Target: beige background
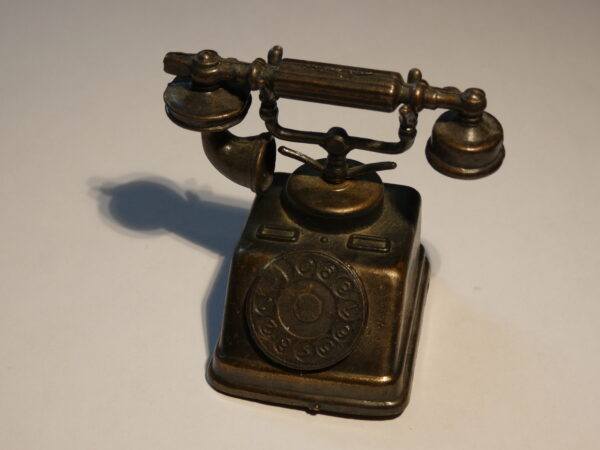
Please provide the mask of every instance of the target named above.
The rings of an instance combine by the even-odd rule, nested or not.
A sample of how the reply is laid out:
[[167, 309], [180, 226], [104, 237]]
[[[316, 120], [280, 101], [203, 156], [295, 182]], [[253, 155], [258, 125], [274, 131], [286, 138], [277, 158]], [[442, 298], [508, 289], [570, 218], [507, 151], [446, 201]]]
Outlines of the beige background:
[[[596, 1], [322, 2], [198, 1], [4, 1], [0, 11], [0, 374], [0, 449], [303, 449], [307, 448], [496, 449], [594, 449], [600, 440], [600, 288], [598, 105], [600, 101], [600, 4]], [[281, 44], [289, 57], [407, 72], [418, 66], [432, 85], [481, 86], [488, 94], [489, 111], [505, 125], [507, 158], [500, 172], [477, 182], [462, 182], [440, 176], [428, 166], [422, 150], [438, 112], [423, 112], [414, 149], [396, 159], [399, 168], [383, 175], [386, 181], [414, 186], [423, 194], [423, 238], [432, 259], [433, 269], [410, 406], [395, 421], [357, 421], [267, 406], [219, 395], [205, 383], [205, 365], [219, 329], [228, 260], [252, 200], [251, 193], [220, 176], [202, 154], [199, 135], [176, 127], [163, 115], [162, 92], [170, 77], [162, 72], [162, 56], [169, 50], [193, 52], [206, 48], [247, 61], [262, 57], [273, 44]], [[353, 134], [393, 140], [398, 126], [395, 115], [281, 101], [282, 121], [293, 127], [323, 130], [339, 124]], [[255, 101], [249, 117], [233, 131], [242, 135], [263, 131]], [[279, 160], [277, 170], [292, 170], [296, 162]], [[368, 161], [386, 159], [358, 152], [353, 157]], [[317, 157], [319, 149], [294, 146]]]

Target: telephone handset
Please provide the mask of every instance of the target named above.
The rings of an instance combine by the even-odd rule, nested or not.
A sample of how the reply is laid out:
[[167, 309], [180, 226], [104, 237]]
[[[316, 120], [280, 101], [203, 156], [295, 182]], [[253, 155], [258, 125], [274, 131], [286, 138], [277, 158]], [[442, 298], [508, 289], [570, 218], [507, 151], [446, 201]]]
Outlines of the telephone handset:
[[[417, 69], [410, 70], [406, 83], [399, 73], [283, 58], [279, 45], [269, 51], [268, 59], [245, 63], [207, 49], [196, 54], [168, 53], [164, 60], [165, 71], [176, 76], [164, 93], [167, 116], [179, 126], [201, 132], [206, 157], [224, 176], [254, 191], [257, 195], [232, 261], [221, 336], [208, 369], [208, 381], [217, 390], [235, 396], [322, 412], [362, 416], [392, 417], [401, 413], [408, 402], [421, 315], [429, 278], [429, 264], [420, 239], [420, 195], [410, 187], [382, 183], [376, 172], [396, 168], [394, 161], [363, 164], [346, 157], [354, 149], [397, 155], [409, 149], [415, 139], [418, 113], [424, 109], [448, 108], [435, 123], [425, 153], [433, 168], [448, 176], [467, 180], [486, 176], [498, 169], [504, 159], [503, 132], [500, 123], [486, 111], [486, 97], [482, 89], [432, 88]], [[351, 136], [337, 126], [325, 132], [301, 131], [279, 125], [277, 99], [285, 98], [388, 112], [399, 109], [399, 140], [393, 143]], [[303, 163], [293, 174], [275, 173], [275, 138], [287, 141], [317, 144], [326, 151], [326, 157], [318, 160], [282, 145], [278, 152]], [[253, 137], [238, 137], [227, 130], [244, 119], [250, 105], [252, 89], [260, 91], [260, 115], [269, 131]]]

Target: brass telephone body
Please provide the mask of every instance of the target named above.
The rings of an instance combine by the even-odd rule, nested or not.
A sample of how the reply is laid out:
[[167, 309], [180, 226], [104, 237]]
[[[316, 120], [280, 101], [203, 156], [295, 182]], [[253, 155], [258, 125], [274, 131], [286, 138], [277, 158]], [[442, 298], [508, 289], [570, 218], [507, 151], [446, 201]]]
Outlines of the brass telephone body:
[[[202, 132], [203, 147], [211, 163], [226, 177], [258, 193], [232, 261], [221, 336], [208, 369], [208, 381], [217, 390], [234, 396], [325, 412], [356, 416], [389, 417], [399, 415], [408, 403], [420, 323], [429, 277], [429, 264], [420, 239], [420, 194], [410, 187], [382, 183], [377, 171], [396, 168], [393, 162], [362, 164], [346, 157], [354, 149], [397, 155], [411, 147], [416, 135], [417, 115], [422, 109], [449, 108], [436, 122], [425, 152], [429, 162], [437, 171], [454, 178], [471, 179], [486, 176], [498, 169], [504, 159], [503, 132], [499, 122], [487, 112], [483, 90], [430, 87], [417, 68], [410, 71], [406, 83], [399, 73], [282, 58], [282, 47], [272, 47], [266, 61], [260, 58], [249, 64], [205, 50], [196, 54], [168, 53], [164, 60], [165, 71], [176, 76], [163, 93], [168, 116], [179, 126]], [[280, 97], [388, 112], [399, 111], [399, 140], [392, 143], [350, 136], [337, 126], [325, 133], [293, 130], [279, 125], [277, 101]], [[317, 144], [327, 152], [327, 157], [318, 161], [282, 145], [278, 152], [304, 163], [293, 174], [275, 173], [275, 137], [287, 141]], [[269, 132], [243, 139], [227, 131], [245, 117], [251, 102], [251, 90], [260, 90], [260, 114]]]

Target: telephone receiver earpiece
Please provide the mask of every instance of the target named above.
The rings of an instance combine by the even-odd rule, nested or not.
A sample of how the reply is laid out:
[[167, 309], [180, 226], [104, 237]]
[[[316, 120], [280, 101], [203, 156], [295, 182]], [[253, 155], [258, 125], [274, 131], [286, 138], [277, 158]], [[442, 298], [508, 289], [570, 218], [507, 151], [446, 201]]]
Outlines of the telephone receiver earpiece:
[[205, 50], [195, 54], [189, 54], [174, 52], [168, 53], [164, 59], [164, 67], [167, 72], [178, 76], [168, 85], [163, 95], [166, 112], [170, 119], [178, 125], [194, 131], [223, 131], [241, 122], [246, 115], [252, 100], [250, 92], [250, 88], [247, 84], [218, 79], [208, 84], [198, 75], [210, 73], [221, 64], [221, 59], [214, 51]]
[[503, 130], [498, 120], [486, 111], [474, 122], [466, 120], [454, 111], [447, 111], [438, 118], [434, 125], [431, 136], [427, 143], [426, 152], [427, 159], [431, 166], [439, 172], [447, 176], [460, 179], [475, 179], [487, 176], [496, 171], [502, 164], [505, 154], [503, 143]]
[[[427, 160], [434, 169], [447, 176], [460, 179], [471, 179], [482, 178], [495, 172], [502, 164], [505, 154], [503, 143], [503, 130], [499, 121], [492, 115], [484, 111], [471, 114], [454, 110], [450, 110], [442, 114], [436, 121], [426, 147]], [[481, 89], [472, 88], [465, 91], [462, 96], [465, 103], [475, 105], [486, 103], [485, 94]]]
[[[487, 176], [499, 168], [504, 158], [503, 131], [497, 119], [485, 111], [486, 99], [483, 89], [471, 88], [464, 91], [451, 87], [443, 88], [431, 87], [422, 77], [419, 69], [411, 69], [406, 83], [399, 73], [283, 58], [281, 46], [271, 48], [267, 61], [260, 58], [249, 64], [230, 58], [222, 58], [211, 49], [194, 54], [170, 52], [164, 58], [165, 71], [176, 76], [164, 92], [166, 114], [179, 126], [203, 133], [204, 148], [210, 160], [225, 176], [259, 193], [268, 189], [273, 173], [275, 153], [272, 138], [264, 136], [253, 138], [239, 138], [225, 130], [241, 122], [250, 108], [252, 90], [261, 90], [261, 115], [271, 135], [284, 140], [317, 144], [328, 152], [327, 163], [323, 165], [322, 177], [330, 183], [341, 183], [351, 173], [346, 163], [346, 154], [354, 148], [388, 154], [402, 153], [412, 146], [416, 133], [417, 114], [424, 109], [448, 108], [436, 122], [426, 148], [427, 161], [441, 174], [460, 179], [473, 179]], [[279, 125], [277, 102], [279, 97], [387, 112], [399, 109], [399, 142], [392, 143], [348, 136], [342, 128], [336, 135], [337, 143], [332, 140], [331, 132], [321, 133], [288, 129]], [[377, 171], [392, 167], [388, 162], [373, 166]], [[296, 159], [311, 159], [296, 152]]]

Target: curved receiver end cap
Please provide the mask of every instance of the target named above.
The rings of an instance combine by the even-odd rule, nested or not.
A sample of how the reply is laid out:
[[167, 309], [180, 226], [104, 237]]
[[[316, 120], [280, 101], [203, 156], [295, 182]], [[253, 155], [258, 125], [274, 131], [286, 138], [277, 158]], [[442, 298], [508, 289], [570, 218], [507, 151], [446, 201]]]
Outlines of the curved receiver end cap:
[[175, 123], [181, 127], [195, 131], [221, 131], [229, 128], [237, 124], [245, 117], [251, 103], [250, 91], [246, 88], [217, 87], [211, 90], [196, 88], [190, 77], [181, 76], [174, 79], [167, 87], [163, 96], [167, 115]]
[[203, 148], [209, 160], [220, 173], [236, 183], [249, 188], [257, 194], [262, 194], [272, 185], [275, 165], [275, 141], [268, 132], [257, 136], [247, 137], [239, 137], [226, 130], [219, 132], [202, 132]]
[[436, 122], [426, 148], [426, 155], [429, 163], [434, 169], [447, 176], [460, 179], [475, 179], [487, 176], [495, 172], [502, 164], [505, 154], [503, 142], [503, 131], [500, 123], [495, 117], [485, 111], [480, 120], [473, 122], [466, 120], [456, 111], [446, 111]]

